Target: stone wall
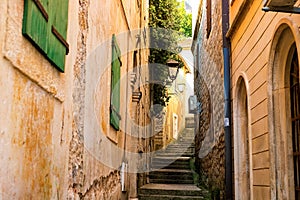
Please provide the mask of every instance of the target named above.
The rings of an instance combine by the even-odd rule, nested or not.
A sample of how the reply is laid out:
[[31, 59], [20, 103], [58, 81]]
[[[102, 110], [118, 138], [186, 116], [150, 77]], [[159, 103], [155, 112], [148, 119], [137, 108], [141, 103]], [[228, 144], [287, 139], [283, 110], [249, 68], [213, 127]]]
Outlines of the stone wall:
[[89, 0], [79, 0], [79, 6], [78, 15], [79, 23], [78, 21], [79, 30], [77, 38], [78, 45], [77, 48], [76, 61], [73, 67], [74, 74], [73, 75], [73, 88], [72, 101], [74, 105], [73, 112], [77, 115], [73, 115], [72, 128], [72, 134], [70, 143], [69, 154], [69, 162], [68, 166], [69, 174], [69, 189], [68, 187], [69, 195], [68, 193], [69, 198], [75, 198], [76, 195], [82, 193], [82, 188], [84, 180], [83, 161], [84, 147], [84, 109], [85, 99], [81, 97], [85, 95], [86, 64], [87, 54], [87, 46], [86, 48], [88, 29], [88, 18]]
[[221, 133], [219, 140], [218, 140], [210, 153], [204, 158], [199, 161], [198, 160], [197, 166], [200, 170], [200, 182], [204, 184], [209, 190], [215, 198], [220, 197], [220, 199], [224, 199], [225, 195], [225, 187], [224, 183], [225, 177], [225, 152], [224, 133]]
[[201, 104], [201, 113], [195, 117], [196, 127], [195, 132], [196, 138], [196, 164], [202, 178], [202, 183], [206, 184], [209, 189], [214, 193], [219, 192], [215, 196], [220, 196], [221, 200], [224, 196], [225, 168], [224, 161], [224, 123], [224, 106], [223, 73], [222, 41], [221, 18], [221, 2], [213, 0], [212, 3], [212, 13], [211, 18], [212, 25], [210, 34], [207, 38], [207, 23], [206, 2], [204, 1], [202, 7], [201, 17], [200, 17], [198, 23], [199, 30], [194, 31], [198, 38], [194, 41], [193, 47], [193, 51], [195, 63], [195, 70], [194, 74], [195, 78], [195, 84], [194, 89], [198, 99]]

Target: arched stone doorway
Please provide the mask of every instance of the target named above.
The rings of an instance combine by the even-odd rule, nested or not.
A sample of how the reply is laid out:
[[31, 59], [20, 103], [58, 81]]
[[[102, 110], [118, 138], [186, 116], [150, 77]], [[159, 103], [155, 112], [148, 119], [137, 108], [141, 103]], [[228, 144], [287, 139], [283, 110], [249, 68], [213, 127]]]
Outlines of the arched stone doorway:
[[235, 94], [235, 100], [234, 121], [234, 156], [235, 190], [235, 195], [236, 199], [241, 199], [250, 200], [252, 191], [251, 177], [252, 171], [250, 160], [251, 154], [251, 138], [249, 132], [249, 121], [248, 102], [249, 102], [247, 93], [247, 89], [245, 81], [241, 75], [237, 82], [237, 88]]
[[291, 18], [283, 18], [277, 26], [276, 32], [273, 38], [270, 55], [269, 78], [269, 106], [269, 111], [270, 115], [269, 120], [270, 144], [271, 190], [271, 199], [289, 199], [294, 200], [300, 198], [300, 179], [299, 175], [300, 171], [299, 145], [300, 141], [299, 136], [300, 124], [299, 79], [299, 50], [298, 52], [300, 37], [298, 26], [292, 22]]

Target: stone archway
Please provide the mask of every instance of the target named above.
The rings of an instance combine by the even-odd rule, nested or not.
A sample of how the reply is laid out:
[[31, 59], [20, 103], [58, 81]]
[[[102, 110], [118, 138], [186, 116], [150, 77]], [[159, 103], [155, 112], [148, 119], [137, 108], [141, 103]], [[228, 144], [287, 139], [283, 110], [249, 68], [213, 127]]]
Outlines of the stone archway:
[[242, 199], [249, 200], [251, 199], [252, 189], [251, 179], [252, 173], [251, 152], [251, 141], [249, 125], [249, 113], [248, 109], [249, 109], [248, 103], [249, 101], [248, 97], [246, 84], [245, 79], [241, 76], [237, 82], [237, 88], [235, 92], [235, 100], [234, 104], [236, 109], [234, 111], [234, 163], [235, 185], [235, 195], [236, 199]]
[[299, 46], [300, 36], [297, 24], [293, 23], [292, 18], [283, 18], [279, 23], [276, 28], [271, 47], [269, 62], [269, 82], [268, 86], [269, 96], [269, 122], [270, 144], [270, 152], [271, 184], [271, 199], [288, 199], [295, 200], [294, 172], [293, 155], [292, 124], [291, 120], [292, 116], [291, 109], [291, 99], [290, 80], [291, 64], [296, 57], [299, 61]]

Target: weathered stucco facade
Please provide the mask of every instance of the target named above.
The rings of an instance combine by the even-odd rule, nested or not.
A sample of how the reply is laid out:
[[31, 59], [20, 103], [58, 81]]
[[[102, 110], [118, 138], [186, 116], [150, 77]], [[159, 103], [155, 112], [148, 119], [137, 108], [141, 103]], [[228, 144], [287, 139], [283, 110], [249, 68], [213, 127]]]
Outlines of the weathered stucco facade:
[[164, 118], [165, 116], [165, 121], [163, 131], [163, 146], [165, 147], [171, 142], [177, 139], [185, 128], [185, 117], [186, 109], [185, 111], [186, 93], [186, 79], [187, 75], [189, 72], [189, 70], [185, 62], [185, 65], [181, 68], [179, 70], [177, 77], [172, 84], [168, 89], [168, 93], [171, 97], [170, 100], [164, 110], [165, 111]]
[[196, 127], [195, 132], [196, 164], [200, 174], [202, 183], [206, 184], [206, 185], [215, 197], [220, 196], [220, 198], [224, 198], [224, 183], [225, 177], [224, 150], [224, 105], [223, 72], [222, 39], [222, 25], [221, 13], [222, 6], [220, 1], [210, 0], [205, 1], [200, 1], [199, 6], [198, 15], [195, 27], [194, 35], [194, 39], [192, 47], [192, 51], [194, 56], [194, 81], [195, 79], [194, 91], [197, 96], [198, 100], [201, 104], [201, 113], [195, 116]]
[[[234, 161], [235, 195], [236, 199], [246, 198], [253, 199], [296, 199], [295, 192], [297, 185], [294, 180], [299, 179], [299, 170], [294, 169], [293, 159], [298, 159], [292, 144], [296, 139], [292, 136], [299, 128], [294, 129], [292, 119], [292, 109], [297, 103], [291, 101], [292, 91], [290, 76], [291, 66], [299, 57], [299, 16], [294, 14], [262, 11], [264, 1], [256, 1], [246, 0], [244, 1], [233, 1], [230, 6], [230, 29], [228, 35], [231, 41], [231, 49], [232, 58], [231, 77], [233, 106], [234, 142]], [[299, 0], [294, 6], [299, 7]], [[272, 1], [266, 3], [271, 5]]]
[[[0, 6], [0, 22], [2, 29], [0, 36], [0, 44], [1, 48], [0, 57], [1, 70], [0, 77], [1, 98], [0, 109], [0, 159], [3, 166], [0, 170], [0, 199], [106, 199], [136, 198], [137, 177], [131, 173], [139, 166], [140, 161], [147, 159], [143, 157], [136, 160], [130, 155], [139, 152], [147, 152], [149, 146], [147, 138], [150, 133], [148, 112], [149, 108], [149, 89], [146, 83], [148, 73], [146, 65], [148, 54], [147, 50], [142, 50], [147, 44], [147, 35], [143, 28], [147, 25], [147, 1], [124, 0], [106, 1], [83, 0], [69, 1], [67, 40], [69, 47], [69, 52], [66, 58], [64, 73], [59, 72], [41, 53], [32, 43], [22, 35], [22, 25], [24, 6], [24, 1], [18, 0], [3, 0]], [[120, 130], [116, 131], [110, 124], [111, 71], [112, 49], [112, 37], [113, 33], [120, 48], [122, 65], [121, 69], [120, 110]], [[134, 102], [132, 98], [133, 91], [141, 92], [143, 96]], [[144, 180], [142, 172], [140, 180], [142, 185]], [[138, 137], [131, 137], [132, 134], [138, 134]], [[137, 69], [133, 66], [143, 66]], [[121, 171], [122, 161], [124, 167]]]

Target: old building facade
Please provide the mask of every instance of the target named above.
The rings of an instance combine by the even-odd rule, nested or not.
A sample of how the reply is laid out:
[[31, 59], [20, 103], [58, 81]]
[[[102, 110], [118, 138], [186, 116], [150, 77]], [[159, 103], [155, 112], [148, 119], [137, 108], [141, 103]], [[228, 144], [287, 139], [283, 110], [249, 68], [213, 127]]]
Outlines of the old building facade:
[[195, 130], [196, 160], [197, 167], [199, 171], [201, 180], [209, 189], [212, 192], [217, 196], [224, 197], [225, 164], [224, 163], [224, 121], [224, 105], [223, 72], [222, 41], [222, 29], [221, 22], [222, 6], [220, 1], [210, 0], [200, 1], [199, 2], [198, 14], [194, 26], [194, 38], [192, 46], [192, 50], [194, 57], [194, 91], [201, 105], [201, 112], [195, 116], [196, 127]]
[[[299, 44], [300, 40], [299, 33], [299, 1], [276, 1], [272, 0], [264, 1], [240, 0], [224, 1], [229, 11], [229, 20], [227, 25], [226, 17], [218, 20], [222, 15], [214, 5], [219, 5], [213, 1], [210, 8], [210, 0], [200, 2], [197, 21], [195, 26], [193, 50], [197, 66], [201, 73], [195, 74], [195, 91], [202, 108], [199, 119], [199, 125], [196, 133], [201, 137], [196, 140], [200, 152], [205, 150], [202, 145], [205, 140], [205, 131], [217, 127], [219, 122], [232, 127], [232, 180], [234, 187], [230, 198], [241, 199], [299, 199], [300, 174], [299, 169], [299, 90]], [[230, 43], [230, 78], [231, 108], [232, 118], [223, 120], [224, 114], [220, 111], [221, 116], [216, 123], [210, 124], [215, 108], [209, 104], [216, 102], [222, 103], [222, 99], [217, 99], [211, 93], [211, 84], [220, 78], [215, 74], [222, 74], [222, 66], [226, 65], [224, 55], [220, 57], [222, 49], [217, 41], [222, 40], [220, 27], [223, 22], [229, 28], [226, 36]], [[224, 62], [213, 69], [211, 63], [208, 68], [212, 72], [206, 73], [200, 70], [206, 69], [206, 62]], [[199, 162], [207, 165], [221, 159], [215, 155], [208, 160]], [[207, 177], [213, 177], [206, 168], [202, 166], [204, 173]], [[226, 183], [224, 172], [219, 170], [222, 182]], [[219, 148], [228, 143], [222, 141], [214, 145]], [[215, 43], [207, 42], [214, 33]], [[203, 47], [209, 47], [213, 53], [207, 53]], [[208, 19], [211, 12], [215, 13], [213, 18]], [[225, 169], [231, 166], [226, 161]], [[210, 37], [206, 36], [210, 31]], [[197, 91], [197, 87], [202, 89]]]
[[[0, 21], [2, 29], [0, 36], [1, 55], [0, 60], [1, 65], [0, 82], [1, 93], [0, 114], [0, 160], [4, 167], [0, 169], [0, 199], [7, 199], [114, 199], [124, 199], [137, 197], [138, 176], [134, 173], [142, 171], [148, 158], [137, 154], [149, 151], [150, 120], [148, 115], [150, 106], [149, 95], [147, 63], [148, 53], [145, 47], [148, 41], [145, 27], [148, 22], [147, 1], [127, 0], [104, 1], [84, 0], [75, 1], [61, 0], [44, 1], [21, 0], [2, 1], [0, 8], [1, 12]], [[142, 172], [139, 178], [141, 185], [145, 180]]]
[[[230, 5], [230, 28], [228, 33], [231, 43], [231, 77], [233, 108], [234, 140], [233, 144], [234, 152], [234, 167], [235, 195], [236, 199], [300, 199], [299, 184], [299, 125], [299, 112], [298, 108], [299, 100], [299, 65], [298, 61], [299, 55], [299, 16], [291, 13], [291, 8], [298, 7], [300, 2], [294, 1], [249, 1], [232, 1]], [[276, 11], [282, 10], [288, 13], [276, 12], [264, 12], [262, 7], [267, 7]]]
[[185, 121], [186, 117], [188, 117], [186, 105], [189, 86], [187, 80], [187, 75], [191, 73], [189, 67], [187, 63], [182, 56], [180, 56], [183, 66], [177, 69], [177, 73], [173, 81], [171, 81], [166, 85], [167, 93], [170, 98], [166, 105], [159, 114], [153, 117], [153, 138], [152, 136], [154, 150], [160, 150], [165, 148], [171, 143], [178, 139], [180, 135], [185, 128]]
[[171, 142], [178, 139], [185, 127], [185, 117], [186, 109], [185, 111], [186, 93], [186, 78], [188, 73], [190, 73], [187, 65], [184, 61], [184, 66], [179, 69], [178, 68], [178, 73], [176, 78], [170, 86], [169, 85], [168, 91], [168, 95], [172, 96], [171, 97], [170, 100], [165, 108], [165, 120], [163, 132], [163, 146], [165, 147]]

